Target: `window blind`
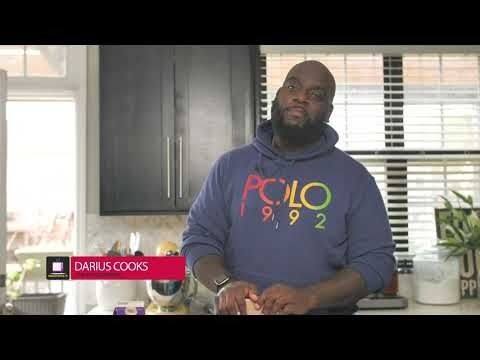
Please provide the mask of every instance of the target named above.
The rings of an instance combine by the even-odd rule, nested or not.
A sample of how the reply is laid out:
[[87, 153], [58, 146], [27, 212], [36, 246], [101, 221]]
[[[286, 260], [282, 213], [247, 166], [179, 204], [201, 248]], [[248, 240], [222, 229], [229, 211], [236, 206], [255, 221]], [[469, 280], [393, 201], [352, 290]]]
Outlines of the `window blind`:
[[384, 119], [382, 55], [378, 54], [371, 55], [367, 54], [354, 54], [350, 55], [342, 54], [323, 55], [322, 54], [268, 54], [265, 60], [266, 78], [267, 82], [264, 86], [264, 100], [262, 109], [268, 119], [270, 115], [270, 106], [289, 69], [296, 64], [305, 60], [317, 60], [323, 62], [330, 70], [336, 79], [336, 94], [334, 100], [334, 111], [330, 119], [330, 124], [339, 132], [339, 147], [343, 149], [370, 149], [373, 141], [375, 148], [383, 148], [385, 141]]
[[477, 207], [480, 199], [480, 90], [479, 55], [462, 53], [408, 54], [359, 53], [358, 49], [353, 53], [322, 53], [305, 51], [300, 53], [278, 53], [270, 46], [269, 51], [261, 54], [262, 85], [261, 90], [262, 120], [270, 118], [270, 106], [289, 69], [299, 62], [312, 59], [320, 61], [328, 67], [336, 79], [337, 89], [330, 124], [339, 134], [338, 148], [345, 151], [364, 164], [376, 180], [387, 208], [396, 246], [397, 253], [412, 252], [436, 242], [434, 208], [444, 206], [440, 194], [454, 200], [449, 188], [473, 197]]

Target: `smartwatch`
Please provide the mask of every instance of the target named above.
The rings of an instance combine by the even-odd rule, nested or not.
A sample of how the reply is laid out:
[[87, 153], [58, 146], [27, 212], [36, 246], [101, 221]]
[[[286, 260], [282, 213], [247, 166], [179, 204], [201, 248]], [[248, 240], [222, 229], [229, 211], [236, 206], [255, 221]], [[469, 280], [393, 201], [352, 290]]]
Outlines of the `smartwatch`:
[[216, 293], [218, 294], [221, 289], [226, 285], [227, 285], [232, 278], [230, 275], [226, 274], [223, 274], [215, 278], [214, 279], [214, 283], [216, 286]]

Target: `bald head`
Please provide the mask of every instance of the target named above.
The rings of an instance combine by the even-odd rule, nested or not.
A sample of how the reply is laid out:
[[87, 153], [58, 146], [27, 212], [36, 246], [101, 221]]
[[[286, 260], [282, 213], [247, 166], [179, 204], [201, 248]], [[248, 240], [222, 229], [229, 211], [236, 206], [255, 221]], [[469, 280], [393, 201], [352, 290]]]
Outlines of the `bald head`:
[[289, 71], [272, 104], [272, 123], [275, 138], [282, 142], [298, 148], [314, 143], [321, 138], [334, 107], [333, 102], [336, 87], [334, 77], [325, 65], [317, 61], [305, 61], [296, 65]]
[[332, 103], [335, 95], [336, 88], [336, 84], [335, 80], [333, 76], [329, 70], [325, 65], [318, 61], [312, 60], [309, 60], [299, 63], [292, 67], [285, 78], [285, 82], [292, 78], [309, 78], [313, 81], [323, 85], [322, 86], [325, 90], [330, 103]]

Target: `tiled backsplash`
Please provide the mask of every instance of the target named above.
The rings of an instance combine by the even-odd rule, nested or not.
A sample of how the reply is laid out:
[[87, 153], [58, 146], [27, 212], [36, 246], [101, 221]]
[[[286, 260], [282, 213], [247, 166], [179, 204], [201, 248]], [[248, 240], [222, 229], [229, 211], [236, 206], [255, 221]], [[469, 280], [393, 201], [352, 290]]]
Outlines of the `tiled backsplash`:
[[[180, 249], [182, 233], [185, 230], [187, 217], [186, 215], [132, 216], [100, 216], [96, 214], [87, 214], [87, 251], [88, 255], [101, 255], [101, 248], [108, 250], [116, 240], [120, 240], [126, 245], [128, 243], [131, 232], [138, 232], [141, 238], [140, 249], [146, 256], [154, 256], [156, 248], [159, 242], [167, 240], [176, 243]], [[96, 304], [95, 285], [93, 283], [88, 285], [87, 294], [87, 305], [92, 306]], [[198, 296], [209, 299], [213, 294], [199, 283]], [[146, 291], [143, 284], [136, 288], [138, 297], [147, 300]]]
[[162, 241], [167, 240], [174, 242], [180, 247], [181, 241], [181, 237], [186, 225], [186, 215], [170, 215], [148, 216], [99, 216], [95, 214], [89, 214], [87, 217], [87, 252], [91, 255], [100, 255], [100, 248], [109, 249], [115, 241], [119, 240], [128, 245], [129, 237], [131, 232], [139, 232], [141, 238], [140, 249], [145, 255], [150, 256], [155, 255], [155, 250], [158, 243]]

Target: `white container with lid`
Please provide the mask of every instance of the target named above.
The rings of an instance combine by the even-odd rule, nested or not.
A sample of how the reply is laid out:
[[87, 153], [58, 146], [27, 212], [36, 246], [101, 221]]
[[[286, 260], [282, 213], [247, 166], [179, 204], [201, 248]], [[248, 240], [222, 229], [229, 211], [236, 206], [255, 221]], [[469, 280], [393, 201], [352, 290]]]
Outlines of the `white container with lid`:
[[416, 301], [423, 304], [442, 305], [457, 304], [460, 300], [460, 262], [458, 257], [451, 257], [447, 260], [447, 256], [448, 252], [441, 248], [435, 246], [419, 253], [415, 256], [414, 263], [414, 295]]

